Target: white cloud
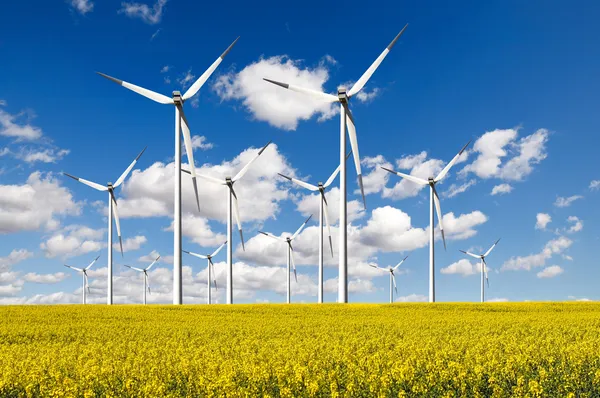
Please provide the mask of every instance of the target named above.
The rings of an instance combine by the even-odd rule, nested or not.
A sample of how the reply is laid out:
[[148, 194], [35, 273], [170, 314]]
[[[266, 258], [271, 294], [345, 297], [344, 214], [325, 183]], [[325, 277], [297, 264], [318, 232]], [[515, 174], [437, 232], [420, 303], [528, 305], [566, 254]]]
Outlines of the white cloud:
[[11, 267], [33, 256], [33, 253], [25, 249], [13, 249], [9, 255], [4, 257], [0, 257], [0, 272], [9, 271]]
[[509, 152], [504, 148], [516, 139], [518, 133], [516, 129], [497, 129], [492, 131], [484, 133], [475, 143], [472, 150], [478, 154], [477, 158], [463, 169], [463, 172], [472, 172], [481, 178], [487, 179], [496, 176], [500, 173], [500, 167], [503, 158], [507, 156]]
[[521, 181], [533, 171], [532, 165], [538, 164], [547, 157], [546, 148], [546, 144], [548, 140], [549, 132], [545, 129], [539, 129], [534, 133], [521, 139], [516, 145], [518, 155], [509, 160], [502, 168], [499, 177], [505, 180]]
[[450, 198], [454, 197], [461, 193], [463, 193], [472, 186], [476, 184], [476, 179], [472, 179], [462, 184], [453, 184], [447, 189], [449, 190], [442, 195], [449, 198]]
[[[43, 134], [41, 128], [33, 126], [27, 121], [20, 123], [19, 122], [28, 112], [23, 112], [14, 115], [7, 112], [0, 108], [0, 135], [25, 141], [32, 141], [41, 138]], [[5, 101], [2, 105], [6, 105]]]
[[539, 229], [544, 230], [548, 224], [552, 221], [552, 219], [550, 215], [546, 213], [538, 213], [536, 216], [536, 220], [535, 229]]
[[568, 222], [572, 224], [567, 230], [566, 232], [569, 233], [573, 233], [581, 231], [583, 228], [583, 221], [578, 218], [579, 217], [573, 216], [569, 216], [567, 220]]
[[150, 41], [154, 40], [159, 34], [161, 32], [161, 28], [157, 29], [151, 36]]
[[575, 201], [583, 198], [583, 196], [579, 195], [572, 195], [574, 196], [566, 197], [557, 197], [556, 202], [555, 200], [554, 206], [561, 208], [568, 207]]
[[507, 298], [489, 298], [491, 299], [486, 299], [486, 302], [491, 303], [500, 303], [507, 302], [511, 301]]
[[413, 294], [415, 293], [405, 296], [398, 297], [395, 301], [398, 302], [426, 302], [428, 301], [428, 297], [424, 295], [418, 294]]
[[[364, 167], [363, 172], [364, 173], [363, 182], [364, 191], [365, 195], [382, 192], [388, 181], [391, 175], [390, 173], [382, 169], [381, 167], [385, 167], [389, 169], [393, 169], [393, 165], [387, 161], [381, 154], [374, 157], [364, 157], [361, 161], [362, 166]], [[354, 192], [358, 194], [358, 190]]]
[[[147, 237], [140, 235], [138, 235], [130, 238], [126, 238], [123, 242], [123, 252], [135, 251], [140, 249], [142, 245], [147, 242]], [[120, 250], [120, 244], [116, 241], [113, 245], [113, 249]]]
[[296, 130], [299, 121], [308, 120], [314, 116], [318, 116], [319, 120], [325, 120], [334, 116], [338, 111], [337, 107], [306, 95], [286, 90], [262, 79], [266, 78], [315, 90], [324, 91], [324, 85], [330, 77], [326, 65], [322, 63], [313, 68], [303, 66], [301, 61], [295, 61], [286, 56], [273, 56], [268, 58], [262, 58], [255, 62], [248, 65], [238, 73], [232, 72], [220, 76], [213, 87], [222, 100], [241, 100], [246, 109], [259, 121], [265, 121], [275, 127], [287, 130]]
[[504, 183], [506, 184], [500, 184], [493, 187], [491, 194], [492, 196], [496, 195], [505, 194], [512, 192], [513, 188], [511, 185]]
[[[427, 159], [427, 152], [424, 151], [418, 154], [405, 156], [396, 161], [398, 169], [410, 169], [409, 174], [426, 180], [430, 177], [435, 177], [442, 169], [444, 165], [443, 160], [433, 159]], [[400, 199], [417, 196], [420, 191], [427, 186], [420, 185], [396, 176], [390, 176], [398, 182], [391, 188], [384, 187], [382, 194], [383, 198]]]
[[501, 270], [525, 270], [529, 271], [533, 268], [537, 268], [545, 266], [546, 261], [556, 254], [561, 254], [572, 245], [573, 242], [568, 237], [560, 236], [548, 242], [540, 253], [522, 257], [513, 257], [504, 263]]
[[466, 259], [462, 259], [440, 270], [441, 274], [456, 274], [464, 276], [467, 276], [479, 273], [481, 272], [481, 266], [479, 262], [472, 263]]
[[40, 244], [40, 248], [43, 250], [47, 258], [62, 257], [64, 258], [73, 257], [92, 252], [96, 252], [105, 247], [106, 243], [100, 240], [104, 236], [105, 229], [96, 230], [80, 225], [70, 225]]
[[360, 92], [356, 94], [356, 99], [357, 99], [362, 102], [369, 102], [375, 99], [380, 93], [380, 89], [375, 87], [370, 92], [366, 89], [361, 90]]
[[[226, 235], [219, 233], [215, 233], [211, 228], [206, 218], [200, 217], [189, 213], [187, 213], [182, 216], [182, 235], [191, 238], [193, 242], [203, 247], [211, 247], [221, 245], [226, 239]], [[173, 222], [167, 230], [169, 231], [173, 231]]]
[[537, 273], [537, 277], [540, 278], [552, 278], [559, 275], [563, 273], [564, 271], [560, 266], [554, 265], [552, 266], [546, 267], [545, 269]]
[[48, 149], [36, 150], [24, 150], [17, 154], [16, 153], [16, 157], [23, 160], [28, 163], [42, 162], [43, 163], [55, 163], [70, 153], [70, 150], [62, 149], [46, 148]]
[[592, 180], [589, 185], [589, 189], [593, 191], [599, 190], [600, 188], [600, 180]]
[[0, 185], [0, 233], [9, 233], [21, 231], [34, 231], [43, 228], [51, 230], [57, 228], [59, 223], [57, 216], [75, 216], [81, 213], [81, 203], [75, 202], [69, 190], [61, 186], [58, 180], [50, 173], [44, 174], [36, 170], [29, 176], [26, 183], [22, 185]]
[[160, 73], [166, 73], [170, 70], [170, 66], [169, 65], [165, 65], [165, 66], [161, 68]]
[[567, 297], [569, 298], [567, 299], [572, 300], [583, 302], [588, 302], [593, 301], [588, 298], [580, 297], [573, 296], [571, 295]]
[[60, 282], [64, 280], [70, 276], [62, 271], [57, 273], [49, 274], [45, 274], [29, 273], [25, 274], [23, 278], [26, 282], [42, 284], [55, 284]]
[[158, 0], [151, 8], [146, 4], [131, 2], [121, 2], [121, 8], [117, 13], [123, 13], [131, 18], [136, 18], [140, 19], [144, 22], [151, 25], [160, 23], [163, 15], [163, 9], [167, 2], [167, 0]]
[[177, 82], [179, 83], [182, 88], [186, 88], [190, 86], [191, 86], [191, 84], [195, 79], [195, 75], [191, 73], [191, 67], [187, 72], [183, 74], [178, 78], [177, 77]]
[[94, 3], [92, 1], [88, 0], [68, 0], [68, 2], [74, 10], [83, 15], [87, 13], [92, 11], [94, 7]]
[[[319, 193], [315, 194], [309, 194], [301, 195], [296, 203], [298, 212], [299, 212], [305, 217], [312, 215], [318, 219], [319, 209], [321, 197]], [[334, 187], [325, 192], [328, 205], [327, 208], [330, 224], [333, 225], [339, 221], [340, 207], [340, 192], [338, 187]], [[348, 222], [352, 222], [364, 216], [365, 212], [362, 200], [347, 200], [347, 218]]]
[[192, 141], [192, 148], [195, 149], [207, 150], [213, 148], [213, 144], [208, 142], [205, 136], [201, 136], [195, 135], [191, 137]]

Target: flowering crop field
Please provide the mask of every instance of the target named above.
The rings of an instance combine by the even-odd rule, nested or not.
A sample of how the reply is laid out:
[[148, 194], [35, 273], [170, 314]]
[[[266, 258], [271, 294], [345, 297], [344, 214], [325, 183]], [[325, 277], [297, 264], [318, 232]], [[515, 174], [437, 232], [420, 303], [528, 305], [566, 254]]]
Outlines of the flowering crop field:
[[596, 397], [600, 396], [600, 305], [592, 303], [534, 303], [512, 304], [483, 304], [308, 305], [162, 306], [16, 306], [0, 308], [0, 396], [143, 397], [218, 396], [322, 397], [327, 396], [390, 397]]

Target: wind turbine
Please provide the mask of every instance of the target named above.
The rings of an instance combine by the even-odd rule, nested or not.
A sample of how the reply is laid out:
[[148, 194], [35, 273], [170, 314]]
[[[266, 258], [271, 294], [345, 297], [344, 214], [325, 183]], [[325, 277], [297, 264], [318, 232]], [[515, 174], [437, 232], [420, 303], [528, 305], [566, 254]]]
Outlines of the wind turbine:
[[481, 282], [481, 303], [485, 302], [484, 280], [484, 276], [489, 288], [489, 282], [487, 270], [487, 264], [485, 259], [492, 251], [501, 239], [498, 239], [489, 249], [485, 254], [479, 255], [474, 254], [467, 251], [459, 250], [459, 251], [472, 257], [480, 259], [481, 263], [480, 262]]
[[458, 160], [470, 142], [470, 140], [435, 178], [429, 177], [427, 180], [395, 171], [384, 167], [382, 169], [419, 185], [429, 185], [430, 189], [430, 253], [429, 276], [429, 302], [435, 302], [435, 269], [434, 246], [435, 227], [434, 222], [434, 204], [437, 215], [443, 241], [444, 247], [446, 250], [446, 244], [442, 220], [443, 216], [441, 211], [440, 200], [435, 185], [444, 178], [452, 167]]
[[[205, 255], [195, 253], [183, 250], [184, 252], [191, 255], [199, 258], [208, 260], [207, 271], [208, 269], [207, 286], [208, 291], [207, 298], [207, 304], [211, 304], [211, 279], [214, 278], [214, 283], [215, 289], [217, 289], [216, 274], [215, 276], [214, 265], [212, 258], [216, 256], [225, 245], [228, 242], [226, 241], [211, 254]], [[214, 276], [211, 278], [211, 274]]]
[[[325, 190], [331, 185], [339, 173], [340, 169], [339, 165], [325, 183], [319, 182], [317, 187], [306, 182], [278, 173], [279, 175], [312, 192], [319, 192], [321, 197], [320, 200], [319, 225], [319, 248], [318, 295], [318, 303], [323, 303], [323, 239], [324, 235], [323, 222], [324, 217], [327, 228], [329, 243], [332, 257], [333, 257], [333, 253], [331, 232], [328, 214], [328, 206], [325, 194]], [[347, 160], [351, 152], [346, 155]]]
[[[241, 179], [246, 173], [254, 161], [263, 153], [266, 148], [270, 145], [271, 141], [269, 141], [266, 145], [259, 150], [258, 154], [245, 165], [233, 178], [227, 176], [224, 180], [205, 175], [197, 174], [197, 176], [205, 180], [216, 184], [228, 186], [227, 203], [227, 241], [228, 245], [227, 250], [227, 261], [228, 265], [227, 280], [227, 304], [233, 304], [233, 298], [232, 255], [232, 203], [239, 232], [243, 250], [245, 250], [244, 242], [241, 224], [239, 215], [238, 200], [237, 196], [233, 187], [235, 183]], [[183, 172], [191, 174], [188, 170], [182, 169]]]
[[296, 283], [297, 281], [297, 274], [295, 265], [293, 257], [293, 249], [292, 242], [299, 234], [311, 218], [312, 216], [311, 214], [304, 222], [293, 235], [285, 238], [279, 237], [267, 232], [259, 231], [262, 234], [270, 237], [287, 243], [287, 303], [289, 304], [291, 301], [291, 267], [292, 265]]
[[113, 191], [120, 186], [124, 181], [146, 149], [146, 146], [128, 167], [114, 183], [108, 182], [106, 187], [91, 181], [76, 177], [67, 173], [62, 173], [67, 176], [88, 186], [102, 192], [108, 192], [108, 262], [107, 266], [108, 272], [107, 279], [108, 283], [107, 296], [107, 305], [113, 305], [112, 269], [113, 263], [112, 248], [113, 236], [112, 223], [113, 215], [116, 226], [120, 245], [120, 250], [123, 257], [122, 235], [121, 237], [120, 223], [118, 214], [116, 198]]
[[173, 294], [173, 304], [182, 304], [182, 274], [181, 251], [182, 246], [181, 207], [181, 132], [183, 132], [185, 149], [187, 155], [198, 208], [199, 210], [199, 202], [191, 136], [189, 125], [183, 111], [183, 105], [185, 101], [193, 97], [205, 83], [239, 39], [239, 36], [221, 55], [192, 85], [183, 95], [178, 91], [173, 91], [172, 98], [98, 72], [96, 73], [124, 87], [156, 102], [175, 106], [175, 153], [174, 160], [175, 164], [174, 187], [174, 262], [173, 281], [174, 285]]
[[146, 292], [151, 293], [150, 288], [148, 270], [156, 263], [157, 263], [160, 258], [159, 254], [156, 259], [147, 267], [143, 269], [134, 267], [128, 265], [124, 265], [127, 267], [131, 269], [140, 272], [142, 272], [144, 275], [143, 299], [143, 304], [146, 305], [147, 301], [146, 296]]
[[408, 26], [408, 23], [399, 33], [353, 86], [349, 91], [343, 87], [338, 89], [337, 96], [319, 91], [288, 84], [264, 78], [264, 80], [289, 90], [302, 93], [325, 102], [340, 104], [340, 210], [339, 224], [340, 228], [339, 237], [339, 274], [338, 303], [348, 303], [347, 230], [347, 202], [346, 169], [345, 157], [346, 153], [346, 128], [347, 128], [357, 174], [357, 178], [365, 208], [366, 204], [362, 179], [362, 174], [354, 118], [349, 108], [349, 100], [362, 89], [387, 55]]
[[87, 299], [86, 290], [86, 288], [89, 293], [89, 286], [87, 272], [93, 265], [98, 259], [100, 256], [99, 254], [87, 267], [83, 268], [78, 268], [70, 266], [66, 264], [64, 264], [64, 266], [71, 269], [82, 273], [83, 280], [81, 281], [83, 282], [82, 287], [82, 304], [86, 304]]
[[408, 256], [406, 256], [406, 257], [394, 267], [382, 268], [377, 265], [378, 264], [372, 263], [367, 264], [371, 267], [384, 271], [388, 271], [390, 274], [390, 304], [393, 303], [393, 289], [398, 293], [395, 277], [394, 271], [405, 261]]

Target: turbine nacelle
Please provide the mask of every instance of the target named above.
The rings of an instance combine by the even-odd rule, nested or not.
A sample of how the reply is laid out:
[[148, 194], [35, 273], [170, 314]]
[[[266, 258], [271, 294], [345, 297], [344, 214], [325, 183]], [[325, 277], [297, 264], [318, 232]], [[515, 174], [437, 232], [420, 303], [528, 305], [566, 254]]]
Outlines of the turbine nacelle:
[[338, 96], [339, 102], [343, 104], [347, 104], [349, 99], [346, 88], [342, 88], [338, 89]]
[[434, 186], [436, 182], [434, 178], [433, 177], [429, 177], [428, 180], [428, 182], [430, 186]]
[[176, 105], [180, 105], [183, 104], [184, 100], [180, 92], [181, 91], [173, 91], [172, 95], [173, 101]]

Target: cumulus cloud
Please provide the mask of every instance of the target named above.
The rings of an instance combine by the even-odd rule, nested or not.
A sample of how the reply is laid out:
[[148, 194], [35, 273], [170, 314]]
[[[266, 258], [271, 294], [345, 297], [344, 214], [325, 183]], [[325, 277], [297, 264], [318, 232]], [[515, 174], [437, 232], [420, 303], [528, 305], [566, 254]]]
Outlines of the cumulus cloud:
[[600, 188], [600, 180], [592, 180], [589, 185], [589, 189], [593, 191], [599, 190]]
[[571, 225], [567, 230], [566, 232], [571, 234], [577, 232], [581, 231], [583, 228], [583, 221], [577, 217], [575, 216], [569, 216], [567, 220]]
[[[197, 216], [190, 213], [187, 213], [182, 216], [182, 235], [191, 238], [193, 242], [203, 247], [209, 247], [218, 246], [226, 240], [226, 235], [219, 233], [215, 233], [211, 228], [207, 219], [202, 217]], [[167, 230], [169, 231], [173, 231], [173, 222]]]
[[94, 5], [93, 1], [87, 0], [67, 0], [70, 5], [72, 8], [74, 10], [82, 15], [84, 15], [92, 11], [93, 11]]
[[152, 25], [160, 23], [163, 15], [163, 10], [168, 0], [157, 0], [157, 2], [151, 7], [146, 4], [133, 2], [121, 2], [121, 9], [117, 12], [124, 14], [130, 18], [139, 19], [148, 24]]
[[424, 295], [420, 294], [413, 294], [415, 293], [405, 296], [398, 297], [395, 301], [398, 302], [426, 302], [428, 301], [428, 297]]
[[[142, 245], [147, 242], [147, 237], [140, 235], [138, 235], [133, 237], [127, 238], [123, 240], [123, 252], [135, 251], [140, 249]], [[120, 244], [116, 241], [113, 245], [113, 249], [120, 250]]]
[[195, 149], [206, 150], [211, 149], [213, 148], [213, 144], [208, 142], [205, 136], [201, 136], [195, 135], [191, 137], [192, 141], [192, 148]]
[[14, 249], [8, 256], [0, 257], [0, 272], [4, 272], [9, 271], [11, 267], [33, 256], [33, 253], [25, 249]]
[[450, 198], [457, 196], [459, 194], [463, 193], [467, 190], [472, 186], [476, 184], [476, 180], [475, 179], [471, 179], [471, 180], [465, 182], [461, 184], [452, 184], [448, 189], [446, 192], [444, 192], [443, 196]]
[[[395, 162], [399, 170], [410, 170], [408, 174], [427, 180], [428, 178], [437, 176], [444, 166], [444, 161], [436, 159], [427, 159], [427, 152], [424, 151], [418, 154], [405, 156]], [[384, 187], [382, 193], [383, 198], [400, 199], [417, 196], [422, 189], [426, 187], [412, 182], [396, 176], [390, 176], [397, 181], [392, 188]]]
[[44, 251], [46, 258], [62, 257], [64, 258], [73, 257], [92, 252], [96, 252], [107, 246], [106, 243], [101, 241], [106, 229], [95, 230], [85, 226], [77, 225], [71, 225], [66, 227], [61, 231], [55, 234], [45, 241], [40, 244], [40, 248]]
[[512, 192], [513, 188], [511, 185], [504, 183], [506, 184], [500, 184], [493, 187], [491, 194], [492, 196], [506, 194]]
[[557, 276], [563, 273], [564, 271], [561, 267], [557, 265], [553, 265], [545, 268], [541, 271], [537, 273], [537, 277], [540, 278], [552, 278]]
[[561, 208], [568, 207], [575, 201], [583, 198], [583, 196], [579, 195], [572, 195], [574, 196], [566, 197], [557, 197], [556, 201], [554, 202], [554, 206]]
[[542, 230], [546, 229], [546, 227], [552, 220], [551, 216], [549, 214], [545, 213], [538, 213], [536, 216], [536, 220], [535, 229], [539, 229]]
[[[41, 128], [31, 125], [28, 120], [24, 120], [28, 114], [27, 112], [23, 112], [16, 114], [11, 114], [0, 108], [0, 135], [6, 137], [13, 138], [19, 141], [30, 141], [37, 140], [42, 137], [43, 134]], [[6, 101], [4, 103], [0, 105], [6, 105]]]
[[522, 257], [512, 257], [502, 265], [501, 270], [525, 270], [529, 271], [533, 268], [545, 267], [546, 261], [556, 254], [561, 254], [573, 244], [572, 240], [564, 236], [560, 236], [546, 243], [546, 244], [541, 252]]
[[473, 263], [466, 259], [462, 259], [448, 266], [441, 269], [440, 272], [443, 274], [456, 274], [464, 276], [467, 276], [479, 273], [481, 272], [481, 266], [480, 262]]
[[55, 284], [60, 282], [64, 280], [70, 276], [63, 272], [57, 272], [59, 273], [47, 274], [28, 273], [23, 276], [23, 279], [27, 282], [41, 284]]
[[[300, 195], [296, 200], [297, 209], [303, 216], [307, 217], [311, 215], [318, 218], [321, 197], [319, 192], [315, 194], [310, 194]], [[330, 225], [335, 225], [339, 220], [339, 216], [340, 212], [339, 208], [340, 200], [340, 192], [337, 186], [326, 191], [327, 207]], [[364, 216], [365, 212], [362, 200], [347, 200], [347, 218], [348, 222], [352, 222]]]

